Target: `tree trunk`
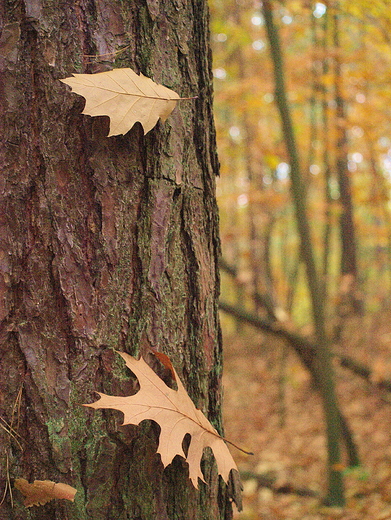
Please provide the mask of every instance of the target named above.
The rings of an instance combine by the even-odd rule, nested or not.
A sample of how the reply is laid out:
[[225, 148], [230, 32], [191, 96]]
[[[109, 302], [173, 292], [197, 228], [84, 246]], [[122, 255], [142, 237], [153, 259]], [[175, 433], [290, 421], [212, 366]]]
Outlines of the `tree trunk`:
[[[325, 82], [322, 86], [322, 104], [321, 108], [322, 116], [323, 165], [324, 169], [324, 180], [325, 188], [324, 195], [325, 213], [324, 217], [325, 221], [323, 235], [322, 275], [322, 292], [326, 313], [328, 302], [328, 290], [330, 275], [330, 267], [329, 263], [332, 251], [331, 249], [333, 228], [333, 215], [332, 206], [333, 202], [331, 190], [332, 177], [330, 135], [329, 100], [329, 88]], [[323, 55], [322, 60], [322, 73], [325, 78], [329, 75], [329, 36], [330, 30], [329, 9], [323, 14], [323, 24], [322, 51]]]
[[[136, 356], [153, 347], [169, 355], [195, 403], [221, 432], [221, 339], [217, 311], [219, 243], [215, 191], [217, 164], [211, 101], [211, 81], [207, 7], [203, 0], [180, 3], [167, 1], [65, 0], [60, 5], [46, 0], [3, 3], [0, 12], [3, 29], [0, 46], [2, 121], [0, 196], [0, 338], [1, 360], [0, 387], [0, 473], [2, 489], [16, 477], [68, 483], [78, 489], [74, 503], [60, 499], [27, 510], [19, 492], [7, 493], [1, 519], [73, 520], [226, 519], [232, 518], [229, 491], [218, 476], [212, 457], [204, 456], [203, 468], [207, 484], [200, 483], [198, 492], [189, 481], [187, 464], [179, 456], [164, 470], [157, 452], [158, 429], [154, 423], [122, 427], [123, 414], [113, 411], [92, 411], [79, 405], [96, 400], [96, 391], [127, 396], [135, 384], [112, 349], [125, 351]], [[82, 116], [83, 98], [73, 94], [58, 80], [74, 73], [108, 70], [114, 67], [129, 67], [177, 91], [181, 97], [198, 96], [195, 100], [181, 101], [165, 124], [160, 123], [145, 137], [139, 123], [125, 135], [107, 138], [108, 118]], [[86, 55], [101, 55], [94, 60]]]
[[287, 99], [284, 74], [284, 66], [278, 30], [274, 23], [272, 1], [264, 0], [262, 4], [266, 30], [274, 69], [275, 91], [275, 97], [281, 120], [284, 139], [290, 161], [291, 195], [295, 209], [298, 232], [300, 239], [301, 257], [306, 268], [307, 282], [311, 300], [312, 312], [317, 347], [314, 365], [318, 378], [320, 391], [322, 399], [325, 419], [328, 459], [328, 494], [325, 501], [332, 506], [342, 506], [345, 500], [343, 482], [340, 445], [341, 429], [340, 418], [335, 390], [334, 375], [325, 327], [324, 308], [321, 292], [321, 286], [317, 272], [308, 216], [307, 215], [306, 189], [303, 179], [290, 110]]
[[363, 314], [363, 299], [358, 287], [357, 247], [356, 234], [353, 212], [352, 186], [348, 164], [348, 140], [346, 124], [346, 104], [343, 96], [342, 81], [342, 67], [340, 55], [341, 50], [340, 43], [340, 14], [337, 4], [334, 8], [333, 21], [333, 38], [335, 58], [334, 63], [334, 82], [336, 113], [336, 128], [337, 132], [336, 145], [336, 163], [335, 167], [338, 179], [339, 193], [339, 201], [342, 210], [340, 217], [341, 266], [340, 270], [341, 278], [336, 312], [337, 318], [334, 332], [335, 340], [340, 340], [346, 319], [352, 316]]

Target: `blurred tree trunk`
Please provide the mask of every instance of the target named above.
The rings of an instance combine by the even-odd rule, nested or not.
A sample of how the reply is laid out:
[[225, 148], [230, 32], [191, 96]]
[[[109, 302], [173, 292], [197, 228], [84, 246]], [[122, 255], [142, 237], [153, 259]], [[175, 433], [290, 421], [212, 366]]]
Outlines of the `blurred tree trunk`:
[[[207, 8], [203, 0], [179, 4], [173, 1], [67, 0], [59, 4], [43, 0], [36, 2], [4, 2], [0, 10], [3, 29], [0, 45], [2, 120], [0, 196], [1, 217], [0, 222], [0, 412], [2, 426], [12, 425], [13, 430], [0, 429], [0, 465], [1, 489], [16, 477], [64, 482], [78, 488], [74, 504], [61, 499], [27, 511], [18, 492], [13, 492], [13, 509], [9, 491], [2, 507], [2, 519], [76, 520], [231, 519], [231, 501], [210, 457], [205, 457], [203, 467], [207, 484], [195, 490], [189, 481], [187, 464], [178, 456], [165, 471], [156, 452], [158, 429], [154, 423], [122, 427], [123, 414], [113, 411], [91, 411], [79, 405], [96, 399], [95, 391], [127, 395], [134, 386], [113, 348], [136, 355], [145, 353], [150, 346], [169, 354], [195, 403], [221, 431], [221, 339], [217, 312], [219, 243], [215, 191], [217, 164], [211, 101], [211, 79]], [[92, 72], [128, 66], [177, 91], [183, 97], [198, 95], [198, 99], [180, 102], [168, 121], [144, 136], [139, 123], [125, 136], [107, 138], [108, 119], [81, 116], [84, 99], [71, 93], [59, 80], [75, 72]], [[101, 55], [95, 61], [85, 55]]]
[[336, 168], [339, 190], [339, 201], [341, 206], [340, 225], [341, 259], [341, 279], [337, 311], [338, 321], [335, 332], [337, 339], [343, 327], [343, 322], [346, 318], [355, 314], [361, 314], [363, 302], [357, 286], [357, 243], [353, 213], [352, 190], [350, 175], [348, 168], [348, 143], [346, 123], [346, 110], [342, 86], [342, 77], [340, 51], [340, 13], [338, 6], [334, 6], [333, 20], [334, 62], [336, 121], [337, 138], [336, 143]]
[[262, 5], [270, 51], [274, 67], [275, 91], [276, 103], [280, 114], [283, 134], [290, 162], [291, 172], [291, 192], [296, 214], [296, 220], [300, 239], [301, 257], [306, 267], [307, 281], [310, 295], [317, 348], [316, 352], [315, 367], [322, 397], [325, 417], [328, 457], [328, 495], [326, 500], [329, 505], [340, 506], [344, 504], [344, 495], [340, 449], [341, 431], [341, 426], [334, 386], [334, 376], [329, 347], [325, 329], [324, 308], [321, 292], [321, 286], [317, 272], [307, 212], [306, 191], [301, 169], [298, 151], [285, 89], [284, 66], [278, 30], [274, 22], [272, 3], [268, 0], [264, 0]]
[[[331, 190], [331, 184], [332, 180], [330, 131], [329, 104], [329, 95], [327, 83], [322, 84], [322, 128], [324, 178], [325, 186], [325, 192], [324, 196], [325, 202], [325, 221], [323, 237], [322, 279], [322, 293], [324, 301], [325, 310], [328, 302], [328, 286], [330, 270], [329, 261], [331, 257], [331, 242], [333, 227], [333, 213], [332, 208], [333, 202]], [[326, 78], [329, 73], [329, 45], [330, 23], [329, 9], [328, 8], [323, 16], [323, 28], [322, 49], [323, 53], [322, 64], [322, 75]]]
[[[244, 169], [248, 186], [248, 194], [247, 213], [249, 244], [249, 255], [248, 266], [250, 273], [253, 298], [252, 298], [256, 313], [264, 313], [265, 309], [262, 300], [267, 299], [273, 304], [273, 288], [270, 273], [267, 267], [268, 259], [268, 247], [271, 216], [255, 198], [254, 194], [263, 191], [262, 172], [259, 164], [254, 157], [255, 138], [254, 127], [249, 111], [245, 109], [240, 113], [239, 124], [243, 134], [242, 148]], [[246, 67], [246, 61], [242, 47], [238, 46], [233, 54], [233, 59], [237, 65], [237, 79], [244, 84], [250, 75]], [[242, 27], [242, 7], [236, 3], [232, 16], [237, 27]]]
[[309, 103], [310, 118], [309, 125], [309, 137], [307, 162], [304, 174], [309, 182], [310, 176], [310, 167], [316, 160], [316, 149], [319, 131], [318, 118], [318, 93], [320, 90], [320, 72], [319, 68], [320, 64], [319, 60], [314, 59], [319, 46], [318, 23], [318, 19], [314, 16], [312, 16], [310, 29], [312, 50], [313, 54], [311, 66], [311, 91]]
[[[371, 189], [371, 198], [376, 204], [382, 217], [387, 242], [385, 248], [385, 255], [380, 254], [378, 255], [380, 262], [379, 269], [379, 273], [386, 272], [387, 274], [387, 278], [380, 281], [382, 284], [382, 290], [378, 292], [380, 293], [380, 298], [382, 295], [386, 302], [389, 298], [391, 282], [391, 219], [388, 207], [388, 183], [382, 172], [379, 164], [376, 159], [375, 146], [369, 136], [366, 136], [366, 143], [369, 159], [370, 169], [373, 179], [373, 183]], [[379, 253], [382, 249], [380, 245]]]

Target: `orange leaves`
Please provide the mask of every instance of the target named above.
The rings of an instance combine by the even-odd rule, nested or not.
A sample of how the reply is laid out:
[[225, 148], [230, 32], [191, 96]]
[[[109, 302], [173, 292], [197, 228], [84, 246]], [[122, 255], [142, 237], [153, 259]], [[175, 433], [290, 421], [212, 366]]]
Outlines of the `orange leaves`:
[[[107, 395], [99, 393], [100, 399], [94, 403], [85, 405], [97, 409], [115, 409], [121, 411], [124, 415], [124, 425], [129, 424], [139, 425], [145, 419], [153, 420], [158, 423], [161, 429], [158, 448], [164, 467], [171, 463], [175, 456], [179, 455], [185, 458], [189, 465], [189, 476], [194, 486], [198, 488], [198, 478], [204, 481], [200, 466], [203, 450], [207, 445], [212, 449], [217, 463], [219, 473], [226, 483], [231, 469], [238, 469], [223, 439], [213, 427], [200, 410], [196, 409], [171, 363], [168, 357], [161, 353], [156, 353], [157, 357], [171, 372], [179, 389], [175, 390], [168, 387], [146, 363], [142, 358], [138, 360], [125, 353], [120, 352], [121, 357], [125, 360], [127, 366], [136, 376], [140, 385], [140, 389], [135, 395], [124, 397]], [[186, 434], [191, 434], [191, 439], [187, 455], [183, 452], [182, 443]]]
[[14, 485], [24, 496], [24, 505], [27, 507], [43, 505], [53, 499], [65, 499], [73, 501], [77, 490], [69, 485], [62, 483], [57, 483], [47, 480], [44, 481], [36, 480], [31, 484], [23, 478], [17, 478]]

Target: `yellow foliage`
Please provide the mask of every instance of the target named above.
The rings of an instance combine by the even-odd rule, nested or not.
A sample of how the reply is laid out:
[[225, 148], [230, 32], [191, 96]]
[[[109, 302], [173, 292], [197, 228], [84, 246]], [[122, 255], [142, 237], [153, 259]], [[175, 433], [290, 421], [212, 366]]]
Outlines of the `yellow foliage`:
[[[328, 7], [327, 11], [314, 17], [315, 3], [296, 0], [273, 3], [285, 57], [284, 73], [303, 174], [309, 197], [309, 211], [317, 256], [321, 263], [327, 226], [331, 226], [331, 284], [338, 284], [339, 223], [343, 210], [336, 171], [336, 158], [343, 148], [345, 167], [351, 180], [357, 240], [362, 241], [372, 234], [373, 248], [382, 247], [391, 238], [390, 189], [387, 179], [391, 174], [391, 109], [391, 11], [388, 0], [341, 0], [336, 3], [322, 2]], [[268, 45], [259, 45], [267, 42], [264, 25], [260, 22], [259, 9], [250, 1], [243, 2], [211, 0], [213, 30], [226, 35], [218, 42], [212, 33], [215, 67], [222, 67], [227, 73], [225, 79], [215, 79], [215, 109], [221, 174], [219, 193], [224, 255], [225, 237], [229, 237], [229, 247], [236, 243], [236, 261], [250, 269], [251, 248], [270, 248], [272, 270], [278, 273], [273, 288], [278, 299], [283, 303], [289, 290], [291, 257], [281, 262], [279, 256], [286, 254], [288, 242], [296, 233], [291, 205], [289, 176], [279, 167], [288, 161], [274, 98], [274, 82]], [[345, 111], [337, 113], [336, 72], [339, 63], [341, 74], [338, 83]], [[333, 15], [338, 14], [340, 47], [335, 46], [333, 31]], [[256, 235], [270, 242], [254, 246], [250, 231], [253, 222]], [[273, 218], [273, 227], [261, 216], [266, 214]], [[347, 138], [344, 144], [338, 142], [344, 132]], [[367, 290], [375, 292], [377, 287], [371, 286]]]

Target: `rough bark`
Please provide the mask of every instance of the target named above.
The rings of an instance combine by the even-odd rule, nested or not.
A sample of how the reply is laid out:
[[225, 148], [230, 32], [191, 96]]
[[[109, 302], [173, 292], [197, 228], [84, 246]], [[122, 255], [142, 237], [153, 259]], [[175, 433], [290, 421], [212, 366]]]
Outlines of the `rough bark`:
[[[9, 492], [3, 505], [4, 519], [126, 519], [143, 520], [232, 518], [229, 492], [218, 476], [212, 458], [206, 457], [203, 465], [207, 484], [195, 490], [188, 479], [186, 463], [178, 457], [165, 471], [156, 452], [158, 428], [152, 423], [120, 428], [123, 414], [112, 411], [91, 411], [79, 405], [95, 400], [94, 390], [125, 395], [135, 387], [113, 348], [139, 356], [150, 346], [169, 354], [195, 403], [221, 431], [221, 339], [217, 314], [219, 237], [214, 189], [217, 164], [211, 102], [211, 83], [207, 9], [204, 1], [66, 0], [59, 3], [43, 0], [2, 2], [0, 17], [3, 30], [0, 45], [2, 127], [0, 194], [0, 415], [19, 434], [18, 440], [0, 428], [0, 476], [3, 490], [7, 476], [64, 482], [77, 488], [75, 503], [60, 500], [27, 510], [16, 491], [12, 509]], [[83, 99], [71, 93], [59, 80], [75, 72], [92, 72], [128, 66], [177, 91], [183, 97], [198, 95], [198, 99], [180, 102], [168, 121], [144, 136], [138, 123], [127, 135], [107, 138], [108, 118], [82, 116]], [[93, 60], [85, 55], [104, 55]]]

